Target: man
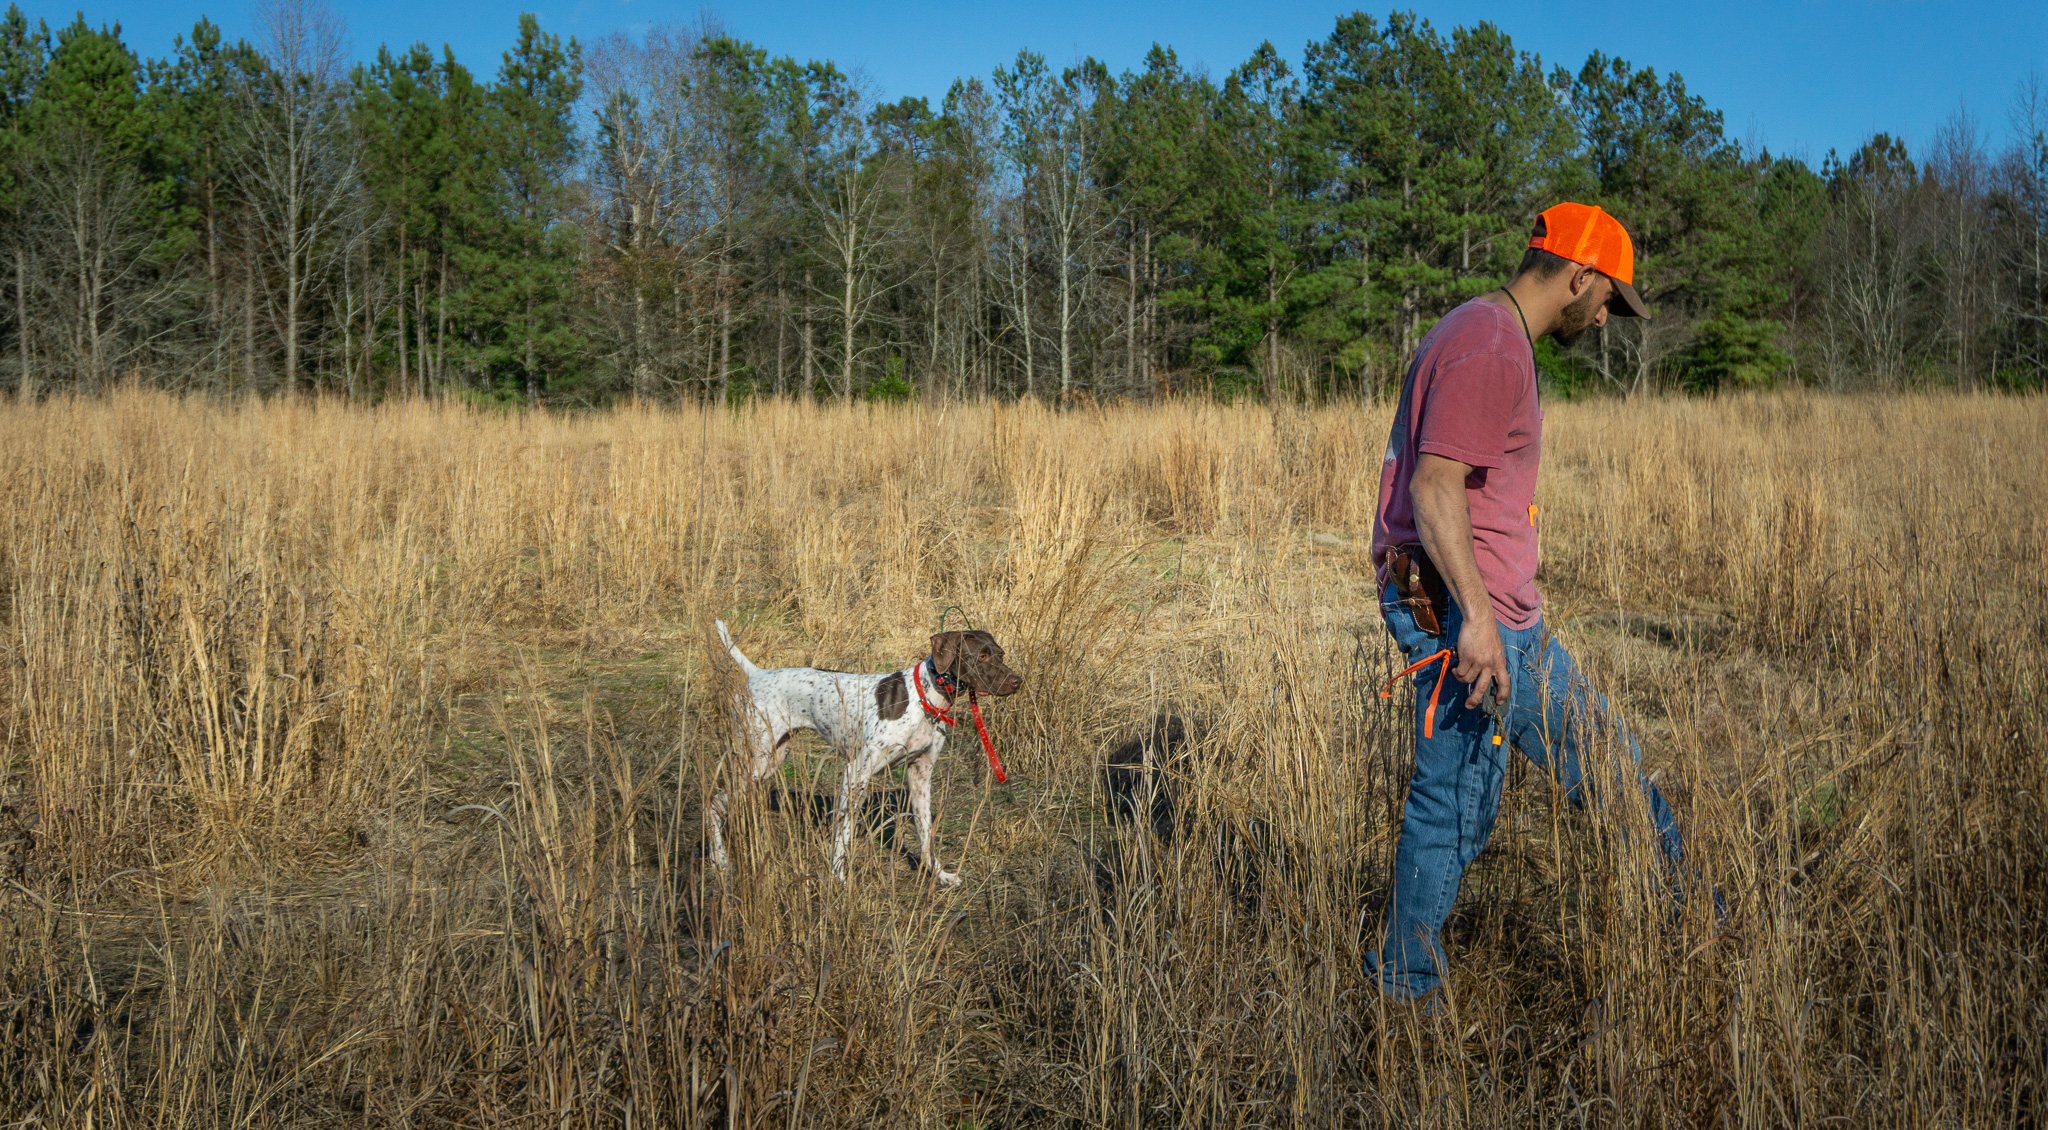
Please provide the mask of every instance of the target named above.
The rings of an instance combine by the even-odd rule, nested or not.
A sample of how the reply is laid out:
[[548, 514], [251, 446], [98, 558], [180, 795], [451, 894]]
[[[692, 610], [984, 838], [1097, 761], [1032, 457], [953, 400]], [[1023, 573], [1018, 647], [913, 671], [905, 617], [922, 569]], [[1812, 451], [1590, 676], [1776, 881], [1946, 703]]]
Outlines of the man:
[[[1506, 749], [1492, 740], [1496, 727], [1530, 759], [1554, 774], [1575, 804], [1583, 802], [1581, 759], [1609, 734], [1623, 738], [1632, 761], [1640, 755], [1601, 697], [1585, 685], [1568, 653], [1544, 630], [1536, 585], [1539, 510], [1535, 503], [1542, 421], [1532, 346], [1545, 333], [1567, 346], [1611, 316], [1648, 316], [1633, 286], [1633, 245], [1620, 223], [1596, 207], [1563, 202], [1539, 216], [1520, 268], [1506, 287], [1468, 301], [1440, 320], [1424, 339], [1407, 375], [1384, 461], [1373, 544], [1386, 625], [1412, 664], [1454, 648], [1454, 656], [1416, 672], [1416, 765], [1406, 804], [1383, 949], [1366, 955], [1366, 972], [1395, 1000], [1417, 1001], [1440, 987], [1444, 960], [1439, 937], [1466, 868], [1487, 844], [1499, 803]], [[1678, 864], [1683, 845], [1669, 807], [1653, 785], [1637, 774], [1668, 862]], [[1440, 686], [1448, 672], [1470, 689]]]

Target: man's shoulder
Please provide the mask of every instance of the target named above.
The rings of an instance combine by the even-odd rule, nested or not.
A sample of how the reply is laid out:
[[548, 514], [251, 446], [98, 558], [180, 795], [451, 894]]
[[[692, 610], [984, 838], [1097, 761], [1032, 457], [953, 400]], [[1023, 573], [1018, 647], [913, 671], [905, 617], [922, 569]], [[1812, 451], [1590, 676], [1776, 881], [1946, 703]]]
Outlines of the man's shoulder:
[[1514, 357], [1520, 351], [1513, 347], [1524, 340], [1513, 312], [1482, 298], [1473, 298], [1448, 312], [1428, 334], [1423, 348], [1438, 358], [1494, 353]]
[[1417, 350], [1413, 370], [1417, 389], [1427, 389], [1427, 399], [1457, 402], [1468, 393], [1490, 399], [1517, 399], [1536, 388], [1536, 357], [1522, 334], [1522, 324], [1515, 314], [1484, 299], [1474, 299], [1443, 316]]

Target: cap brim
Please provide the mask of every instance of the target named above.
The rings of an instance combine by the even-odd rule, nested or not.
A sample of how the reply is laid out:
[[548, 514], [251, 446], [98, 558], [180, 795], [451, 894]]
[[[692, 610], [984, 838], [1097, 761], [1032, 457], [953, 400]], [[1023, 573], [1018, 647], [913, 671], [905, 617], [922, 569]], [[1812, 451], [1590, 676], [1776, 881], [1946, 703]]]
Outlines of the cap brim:
[[1609, 277], [1616, 289], [1615, 297], [1607, 304], [1611, 315], [1625, 317], [1648, 318], [1649, 314], [1646, 307], [1638, 293], [1630, 284]]

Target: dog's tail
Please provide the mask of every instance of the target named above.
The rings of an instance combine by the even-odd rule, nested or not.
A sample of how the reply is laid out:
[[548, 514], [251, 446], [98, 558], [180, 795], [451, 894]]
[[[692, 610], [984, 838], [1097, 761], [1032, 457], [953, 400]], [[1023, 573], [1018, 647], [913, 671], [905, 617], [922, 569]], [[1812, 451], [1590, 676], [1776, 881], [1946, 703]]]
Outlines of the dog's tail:
[[722, 620], [715, 620], [715, 626], [721, 642], [743, 671], [750, 677], [761, 670], [744, 655], [733, 642], [726, 625]]

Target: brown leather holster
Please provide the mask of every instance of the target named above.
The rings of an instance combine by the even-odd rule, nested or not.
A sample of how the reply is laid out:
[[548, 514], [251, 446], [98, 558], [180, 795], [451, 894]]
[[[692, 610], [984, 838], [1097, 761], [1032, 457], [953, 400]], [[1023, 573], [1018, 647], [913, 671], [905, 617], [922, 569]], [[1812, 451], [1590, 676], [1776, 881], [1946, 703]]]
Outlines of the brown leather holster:
[[1394, 587], [1398, 600], [1410, 609], [1418, 628], [1433, 636], [1441, 634], [1442, 615], [1450, 606], [1450, 598], [1446, 584], [1420, 544], [1385, 549], [1385, 562], [1388, 567], [1388, 580]]

